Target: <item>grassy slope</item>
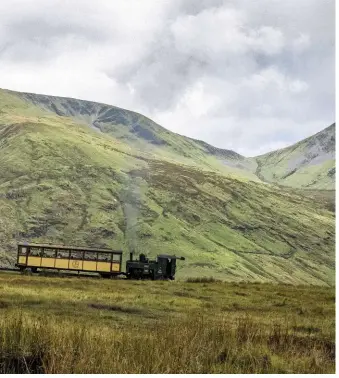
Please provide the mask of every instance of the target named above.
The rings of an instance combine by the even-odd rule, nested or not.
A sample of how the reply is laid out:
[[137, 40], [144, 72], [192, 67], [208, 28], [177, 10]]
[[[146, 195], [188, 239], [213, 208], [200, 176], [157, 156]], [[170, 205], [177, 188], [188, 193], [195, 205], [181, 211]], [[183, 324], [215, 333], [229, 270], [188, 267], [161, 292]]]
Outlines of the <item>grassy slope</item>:
[[335, 297], [334, 288], [261, 284], [160, 282], [144, 282], [120, 280], [111, 281], [98, 279], [24, 276], [0, 273], [0, 373], [160, 373], [335, 373]]
[[25, 106], [34, 106], [61, 116], [72, 117], [76, 122], [90, 126], [94, 130], [110, 135], [129, 146], [140, 155], [193, 166], [202, 169], [212, 170], [223, 174], [256, 181], [260, 181], [254, 172], [255, 163], [232, 151], [216, 148], [203, 142], [174, 133], [162, 127], [143, 115], [114, 106], [68, 98], [7, 91], [8, 94], [21, 98], [26, 102]]
[[289, 147], [262, 155], [254, 159], [258, 162], [257, 175], [264, 181], [272, 182], [293, 187], [317, 189], [334, 189], [335, 185], [335, 123], [322, 131]]
[[0, 249], [2, 264], [13, 264], [16, 241], [60, 242], [75, 245], [107, 246], [115, 248], [123, 248], [127, 257], [128, 247], [136, 247], [136, 252], [145, 252], [154, 256], [161, 251], [187, 256], [187, 261], [179, 265], [178, 277], [197, 275], [214, 275], [228, 280], [267, 281], [301, 283], [332, 284], [334, 280], [334, 218], [333, 207], [300, 194], [250, 181], [244, 177], [228, 176], [196, 167], [174, 163], [162, 155], [156, 159], [151, 155], [137, 150], [108, 134], [100, 133], [70, 117], [62, 117], [26, 104], [16, 97], [0, 91], [0, 157], [2, 172], [0, 180], [0, 212], [5, 215], [0, 220]]

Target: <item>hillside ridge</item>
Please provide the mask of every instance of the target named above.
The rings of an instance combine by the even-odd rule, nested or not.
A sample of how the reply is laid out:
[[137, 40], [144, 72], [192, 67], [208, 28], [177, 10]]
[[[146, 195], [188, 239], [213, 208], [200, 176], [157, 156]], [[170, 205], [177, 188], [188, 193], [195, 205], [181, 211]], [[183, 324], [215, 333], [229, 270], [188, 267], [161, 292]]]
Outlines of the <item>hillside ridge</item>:
[[[102, 102], [78, 99], [75, 97], [58, 96], [17, 91], [6, 89], [1, 89], [3, 90], [16, 95], [33, 103], [39, 107], [43, 104], [47, 105], [45, 109], [47, 109], [61, 116], [75, 116], [79, 113], [66, 110], [75, 110], [71, 108], [65, 108], [63, 112], [55, 107], [52, 102], [48, 104], [47, 100], [66, 100], [72, 104], [76, 105], [80, 103], [87, 104], [89, 108], [94, 110], [95, 106], [101, 110], [104, 110], [104, 113], [110, 110], [110, 108], [126, 112], [131, 113], [137, 116], [141, 116], [155, 124], [160, 128], [182, 137], [186, 138], [205, 146], [211, 151], [214, 151], [220, 154], [227, 154], [228, 152], [239, 158], [260, 158], [267, 155], [289, 149], [294, 146], [307, 141], [335, 127], [335, 122], [314, 134], [308, 137], [304, 138], [278, 150], [274, 150], [258, 155], [252, 157], [248, 157], [240, 154], [235, 151], [227, 149], [216, 147], [202, 140], [186, 136], [169, 130], [159, 124], [148, 117], [138, 112]], [[93, 113], [88, 111], [83, 113], [86, 115], [90, 115]], [[100, 119], [101, 114], [100, 110], [97, 114], [99, 119]], [[36, 101], [37, 97], [44, 101], [40, 102]], [[86, 108], [80, 108], [80, 109], [86, 110]]]
[[[30, 93], [32, 92], [19, 92], [8, 90], [5, 91], [11, 92], [25, 100], [29, 101], [35, 105], [44, 107], [45, 109], [55, 113], [60, 116], [77, 116], [80, 110], [80, 115], [91, 116], [95, 114], [97, 119], [93, 122], [95, 127], [95, 122], [107, 122], [112, 121], [110, 110], [116, 110], [132, 114], [137, 117], [142, 117], [151, 122], [164, 131], [169, 132], [199, 144], [207, 149], [209, 152], [225, 156], [230, 155], [235, 158], [245, 159], [246, 157], [232, 150], [224, 149], [216, 147], [204, 141], [190, 137], [171, 131], [160, 125], [148, 117], [138, 112], [100, 102], [79, 99], [71, 97], [58, 96]], [[56, 107], [52, 100], [61, 100], [63, 104], [69, 103], [72, 107], [65, 107], [60, 109]], [[88, 105], [84, 107], [79, 107], [79, 102]], [[126, 122], [127, 118], [120, 118], [121, 121]], [[43, 101], [36, 101], [37, 98]]]
[[[215, 147], [203, 141], [172, 132], [142, 114], [111, 105], [85, 100], [79, 100], [75, 98], [36, 94], [27, 92], [6, 91], [42, 109], [47, 110], [59, 116], [73, 117], [79, 121], [84, 122], [97, 131], [107, 133], [116, 138], [141, 151], [153, 151], [158, 156], [160, 149], [171, 159], [184, 164], [195, 165], [218, 171], [225, 174], [234, 174], [252, 180], [295, 187], [326, 189], [334, 190], [335, 182], [335, 123], [313, 135], [288, 146], [284, 148], [253, 157], [246, 157], [234, 151]], [[328, 133], [329, 137], [321, 145], [321, 141]]]
[[334, 189], [335, 185], [335, 123], [329, 126], [317, 133], [290, 146], [261, 155], [255, 158], [258, 164], [256, 173], [260, 180], [288, 186], [297, 187], [325, 189]]

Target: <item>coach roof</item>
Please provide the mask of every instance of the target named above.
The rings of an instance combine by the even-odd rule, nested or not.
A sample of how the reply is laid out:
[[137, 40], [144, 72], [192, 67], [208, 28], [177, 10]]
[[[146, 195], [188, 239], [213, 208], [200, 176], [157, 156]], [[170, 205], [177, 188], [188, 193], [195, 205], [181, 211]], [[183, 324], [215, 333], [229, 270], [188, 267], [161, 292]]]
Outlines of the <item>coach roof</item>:
[[118, 254], [122, 254], [122, 250], [116, 250], [100, 248], [95, 248], [70, 246], [62, 245], [46, 244], [26, 243], [18, 243], [18, 246], [26, 247], [45, 248], [61, 249], [70, 250], [90, 252], [112, 253]]

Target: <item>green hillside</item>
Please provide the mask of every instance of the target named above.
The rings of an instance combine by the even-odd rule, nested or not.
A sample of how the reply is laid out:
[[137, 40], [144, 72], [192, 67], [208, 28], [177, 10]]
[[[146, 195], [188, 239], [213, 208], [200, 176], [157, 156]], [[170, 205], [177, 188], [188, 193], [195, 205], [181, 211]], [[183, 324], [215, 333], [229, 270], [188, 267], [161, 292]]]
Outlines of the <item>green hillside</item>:
[[25, 101], [21, 106], [41, 110], [46, 116], [46, 110], [62, 117], [71, 117], [75, 123], [86, 125], [97, 132], [107, 134], [119, 140], [119, 142], [129, 146], [138, 156], [142, 155], [148, 158], [164, 159], [173, 162], [219, 172], [219, 173], [256, 181], [260, 181], [254, 171], [256, 164], [233, 151], [216, 148], [202, 141], [195, 140], [169, 131], [143, 115], [114, 106], [69, 98], [65, 98], [34, 94], [13, 92], [7, 91], [7, 94], [12, 95]]
[[[201, 275], [218, 277], [227, 280], [265, 281], [295, 283], [334, 284], [334, 252], [335, 222], [332, 199], [324, 201], [321, 192], [306, 195], [301, 191], [264, 184], [248, 171], [224, 163], [223, 158], [239, 166], [249, 164], [247, 160], [234, 152], [215, 149], [208, 145], [169, 132], [141, 115], [113, 107], [103, 110], [102, 105], [76, 100], [24, 94], [0, 90], [0, 161], [1, 165], [0, 188], [0, 265], [14, 264], [16, 242], [21, 241], [57, 242], [75, 245], [105, 246], [123, 249], [126, 257], [130, 247], [153, 256], [162, 252], [186, 256], [187, 260], [179, 265], [178, 278]], [[104, 115], [112, 117], [106, 124]]]
[[334, 189], [335, 185], [335, 124], [332, 125], [318, 133], [289, 147], [280, 150], [274, 151], [258, 157], [255, 159], [258, 165], [256, 172], [259, 178], [265, 181], [282, 184], [287, 186], [303, 188]]

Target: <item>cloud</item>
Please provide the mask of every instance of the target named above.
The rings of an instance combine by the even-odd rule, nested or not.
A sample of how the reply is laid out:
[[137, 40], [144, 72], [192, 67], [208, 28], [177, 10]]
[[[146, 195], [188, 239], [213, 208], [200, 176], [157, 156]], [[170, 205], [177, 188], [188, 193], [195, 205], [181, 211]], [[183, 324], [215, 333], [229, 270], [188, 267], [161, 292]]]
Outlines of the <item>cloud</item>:
[[293, 48], [298, 54], [298, 52], [302, 52], [308, 49], [311, 45], [310, 36], [301, 33], [300, 36], [295, 39], [292, 43]]
[[60, 0], [14, 0], [0, 3], [0, 87], [17, 90], [73, 97], [103, 102], [140, 112], [171, 130], [249, 155], [266, 152], [273, 148], [285, 146], [322, 129], [334, 121], [334, 1], [302, 0], [296, 1], [260, 0], [255, 1], [239, 0], [173, 0], [166, 2], [152, 0], [96, 1], [87, 0], [67, 2]]

